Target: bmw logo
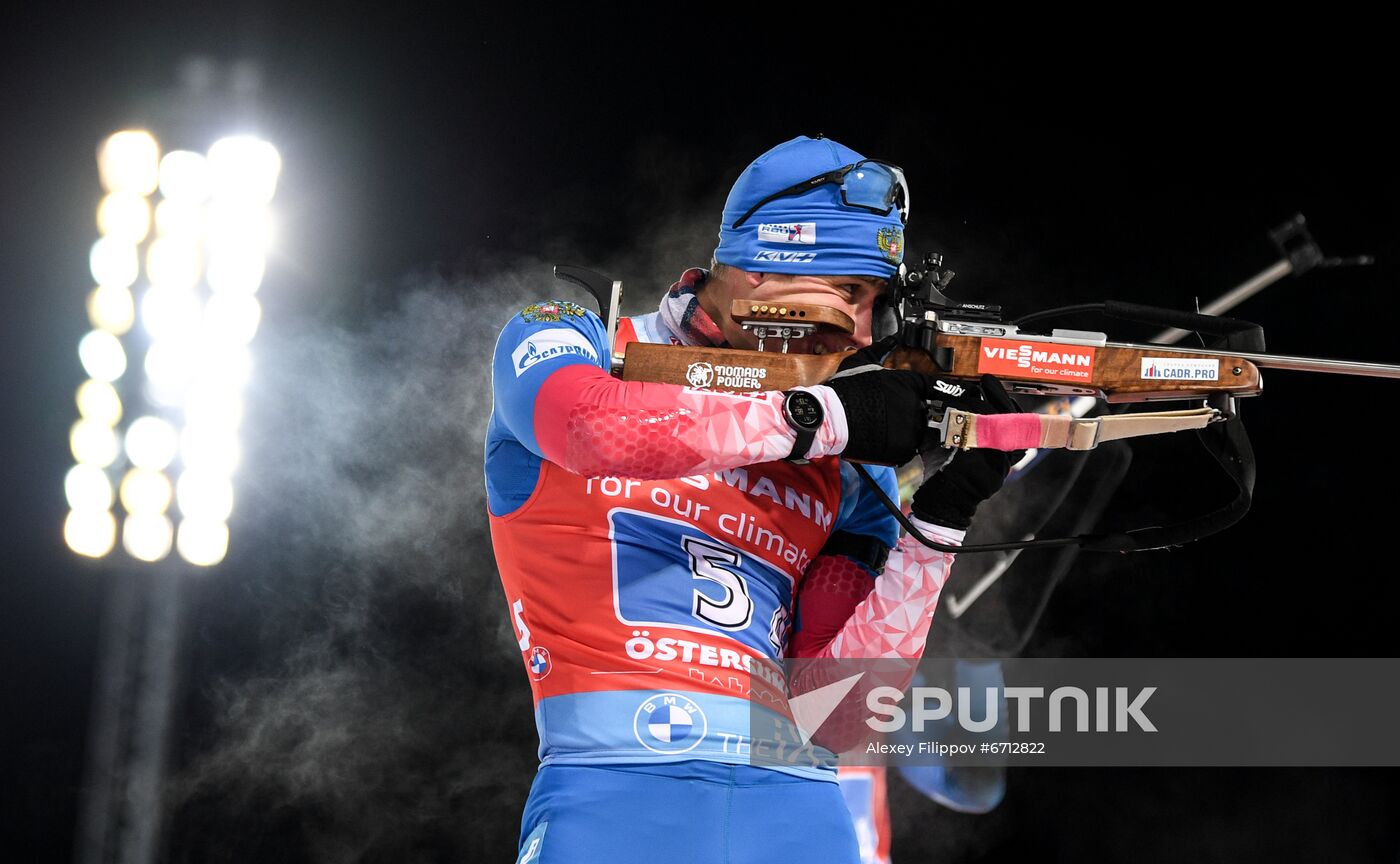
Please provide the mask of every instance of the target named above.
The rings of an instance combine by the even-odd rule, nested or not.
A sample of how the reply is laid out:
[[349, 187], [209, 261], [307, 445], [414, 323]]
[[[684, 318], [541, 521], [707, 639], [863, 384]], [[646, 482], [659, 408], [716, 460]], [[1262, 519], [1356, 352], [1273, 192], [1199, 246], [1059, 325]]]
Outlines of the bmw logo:
[[528, 660], [528, 665], [531, 677], [535, 680], [540, 680], [547, 676], [552, 667], [549, 651], [542, 647], [536, 647], [531, 650]]
[[673, 754], [688, 752], [696, 747], [705, 737], [707, 730], [707, 720], [699, 705], [693, 700], [683, 695], [672, 693], [661, 693], [653, 696], [641, 704], [634, 715], [634, 733], [638, 741], [646, 748], [658, 753]]

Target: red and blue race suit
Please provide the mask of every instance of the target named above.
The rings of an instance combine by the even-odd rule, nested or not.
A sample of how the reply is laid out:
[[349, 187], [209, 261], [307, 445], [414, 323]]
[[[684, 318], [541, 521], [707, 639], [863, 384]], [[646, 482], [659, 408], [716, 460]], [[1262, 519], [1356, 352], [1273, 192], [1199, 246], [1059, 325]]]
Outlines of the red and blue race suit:
[[[776, 392], [737, 394], [614, 379], [604, 368], [610, 354], [601, 320], [573, 304], [554, 301], [532, 305], [507, 323], [496, 346], [493, 365], [494, 406], [486, 441], [486, 476], [492, 537], [502, 582], [534, 698], [542, 771], [526, 815], [520, 860], [540, 860], [542, 825], [560, 817], [535, 799], [566, 807], [557, 770], [548, 795], [540, 791], [546, 768], [605, 767], [615, 773], [632, 765], [652, 783], [665, 763], [676, 763], [674, 774], [713, 775], [708, 763], [734, 783], [834, 781], [834, 771], [820, 767], [749, 767], [749, 698], [783, 682], [767, 679], [759, 660], [778, 661], [800, 641], [805, 657], [918, 657], [952, 557], [898, 538], [897, 523], [836, 454], [845, 444], [844, 412], [828, 387], [809, 388], [827, 407], [829, 417], [802, 466], [783, 461], [794, 443]], [[894, 546], [882, 574], [844, 555], [823, 554], [829, 538], [840, 532]], [[626, 321], [618, 341], [679, 342], [655, 313]], [[925, 531], [956, 544], [963, 532], [923, 525]], [[889, 495], [897, 495], [891, 468], [874, 473]], [[802, 587], [804, 601], [793, 637], [794, 599]], [[574, 851], [594, 841], [569, 828]], [[830, 801], [841, 802], [833, 783]]]

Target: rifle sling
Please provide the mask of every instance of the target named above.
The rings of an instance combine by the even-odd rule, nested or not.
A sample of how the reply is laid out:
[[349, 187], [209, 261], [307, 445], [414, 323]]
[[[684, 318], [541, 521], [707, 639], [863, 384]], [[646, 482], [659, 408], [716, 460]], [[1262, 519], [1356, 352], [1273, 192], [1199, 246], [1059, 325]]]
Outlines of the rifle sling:
[[1074, 451], [1091, 450], [1101, 442], [1194, 429], [1201, 429], [1220, 418], [1220, 413], [1211, 408], [1112, 415], [1088, 418], [1033, 413], [981, 415], [950, 408], [945, 418], [950, 428], [961, 430], [960, 440], [953, 445], [962, 449], [986, 448], [1010, 451], [1035, 448], [1066, 449]]
[[[1253, 452], [1244, 425], [1236, 414], [1229, 422], [1213, 423], [1197, 430], [1203, 444], [1220, 465], [1235, 486], [1236, 495], [1229, 503], [1212, 511], [1177, 523], [1113, 532], [1081, 534], [1074, 536], [958, 546], [931, 540], [918, 531], [861, 465], [854, 466], [862, 480], [887, 507], [908, 533], [925, 546], [946, 552], [963, 553], [1074, 546], [1093, 551], [1131, 552], [1174, 547], [1214, 534], [1238, 522], [1250, 509], [1256, 473]], [[978, 415], [984, 419], [994, 416], [1041, 416], [1037, 415]], [[1127, 427], [1116, 426], [1114, 430], [1124, 432]], [[1166, 414], [1177, 414], [1190, 412], [1159, 412]]]

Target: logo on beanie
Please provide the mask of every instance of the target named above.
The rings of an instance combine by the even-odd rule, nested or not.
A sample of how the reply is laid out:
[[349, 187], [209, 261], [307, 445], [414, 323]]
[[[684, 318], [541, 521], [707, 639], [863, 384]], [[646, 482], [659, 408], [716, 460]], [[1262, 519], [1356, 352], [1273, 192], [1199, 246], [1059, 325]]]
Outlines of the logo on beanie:
[[812, 245], [816, 244], [816, 223], [811, 222], [791, 223], [759, 224], [758, 229], [758, 237], [759, 241]]
[[877, 233], [876, 242], [886, 260], [893, 264], [897, 264], [902, 261], [904, 246], [904, 238], [902, 228], [894, 227], [883, 227]]
[[752, 260], [763, 262], [797, 263], [804, 264], [813, 262], [817, 253], [811, 252], [797, 252], [764, 250], [757, 253]]

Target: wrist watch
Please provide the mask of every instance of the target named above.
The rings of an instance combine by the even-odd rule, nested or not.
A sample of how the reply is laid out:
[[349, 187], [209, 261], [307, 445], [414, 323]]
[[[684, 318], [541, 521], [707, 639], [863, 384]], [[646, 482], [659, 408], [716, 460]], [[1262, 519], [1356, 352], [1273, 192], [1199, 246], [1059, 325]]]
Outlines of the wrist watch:
[[810, 392], [799, 390], [787, 391], [783, 404], [784, 417], [789, 426], [797, 433], [793, 448], [786, 460], [802, 464], [807, 462], [806, 456], [814, 440], [816, 433], [821, 427], [825, 419], [825, 412], [820, 400]]

